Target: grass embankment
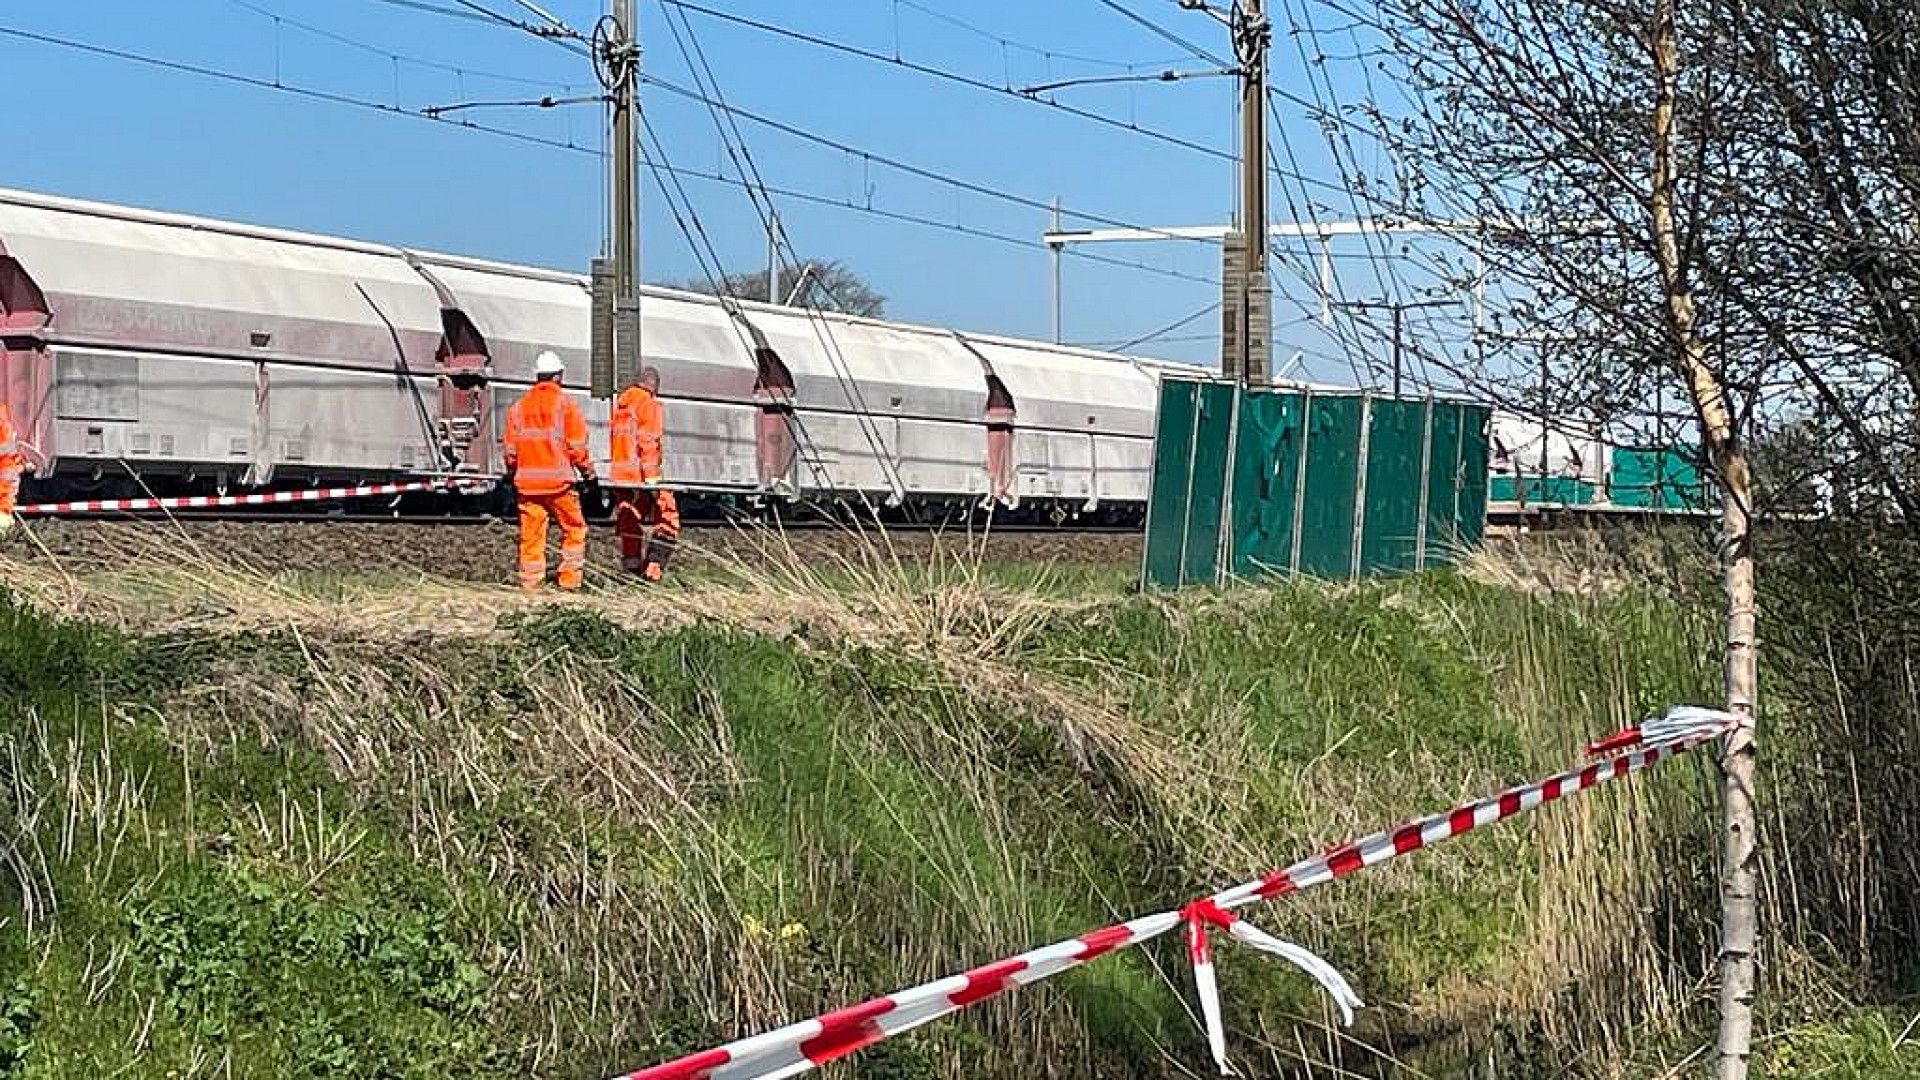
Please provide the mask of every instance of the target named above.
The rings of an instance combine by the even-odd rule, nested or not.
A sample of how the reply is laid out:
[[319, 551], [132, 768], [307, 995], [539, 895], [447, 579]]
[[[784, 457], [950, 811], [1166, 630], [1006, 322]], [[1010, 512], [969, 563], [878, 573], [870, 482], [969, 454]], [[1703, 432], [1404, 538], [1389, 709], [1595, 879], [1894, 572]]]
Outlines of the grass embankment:
[[[618, 591], [563, 605], [525, 605], [505, 591], [368, 581], [347, 587], [146, 565], [64, 580], [41, 569], [34, 602], [0, 606], [0, 1077], [599, 1077], [1189, 899], [1371, 828], [1576, 761], [1580, 742], [1670, 703], [1713, 698], [1712, 627], [1645, 593], [1541, 597], [1444, 576], [1333, 591], [1311, 584], [1167, 598], [1124, 596], [1093, 574], [1071, 582], [962, 563], [909, 567], [877, 554], [818, 572], [779, 562], [652, 594]], [[1333, 1061], [1361, 1073], [1525, 1076], [1608, 1070], [1630, 1044], [1693, 1047], [1710, 947], [1712, 791], [1705, 761], [1690, 761], [1255, 912], [1262, 926], [1320, 951], [1348, 974], [1371, 1007], [1343, 1034], [1299, 973], [1223, 944], [1223, 975], [1237, 1059], [1257, 1076]], [[863, 1053], [848, 1074], [867, 1077], [1173, 1077], [1202, 1065], [1180, 945], [1170, 937]], [[1841, 1056], [1801, 1042], [1776, 1064], [1822, 1068]]]

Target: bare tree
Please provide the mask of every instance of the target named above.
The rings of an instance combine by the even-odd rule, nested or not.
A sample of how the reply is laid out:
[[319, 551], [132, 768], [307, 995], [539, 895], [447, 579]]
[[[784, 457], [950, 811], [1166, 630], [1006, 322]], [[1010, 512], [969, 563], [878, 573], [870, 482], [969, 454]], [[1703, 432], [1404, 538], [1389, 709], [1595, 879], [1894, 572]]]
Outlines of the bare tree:
[[1423, 216], [1494, 220], [1495, 226], [1470, 240], [1507, 286], [1496, 304], [1496, 336], [1465, 374], [1476, 387], [1506, 399], [1530, 397], [1542, 413], [1625, 427], [1646, 422], [1650, 403], [1672, 387], [1690, 404], [1702, 454], [1721, 490], [1725, 705], [1748, 722], [1728, 739], [1722, 759], [1723, 849], [1718, 1076], [1744, 1078], [1751, 1047], [1756, 909], [1753, 712], [1757, 678], [1753, 486], [1743, 438], [1789, 362], [1741, 288], [1760, 274], [1742, 255], [1749, 181], [1764, 164], [1727, 128], [1726, 117], [1754, 117], [1756, 88], [1724, 76], [1729, 46], [1720, 11], [1663, 0], [1383, 0], [1348, 13], [1384, 34], [1402, 60], [1412, 115], [1383, 126], [1399, 165], [1400, 212]]
[[1750, 272], [1732, 295], [1764, 329], [1770, 346], [1789, 358], [1812, 419], [1845, 451], [1839, 480], [1846, 488], [1875, 490], [1908, 528], [1920, 526], [1920, 499], [1916, 499], [1916, 400], [1920, 400], [1920, 10], [1903, 0], [1732, 0], [1724, 6], [1727, 47], [1717, 59], [1724, 79], [1750, 88], [1747, 111], [1728, 134], [1758, 166], [1747, 176], [1740, 215]]
[[1756, 602], [1751, 513], [1753, 488], [1750, 469], [1724, 383], [1709, 359], [1699, 329], [1692, 284], [1681, 253], [1675, 206], [1680, 197], [1676, 168], [1675, 113], [1679, 90], [1680, 45], [1673, 0], [1655, 0], [1648, 46], [1652, 58], [1656, 91], [1652, 120], [1650, 218], [1678, 374], [1685, 380], [1707, 451], [1719, 479], [1722, 496], [1723, 568], [1726, 606], [1725, 687], [1727, 708], [1747, 722], [1729, 735], [1722, 762], [1723, 830], [1722, 912], [1717, 1073], [1721, 1080], [1745, 1080], [1751, 1051], [1757, 929], [1757, 818], [1754, 799], [1754, 701], [1757, 688]]
[[838, 260], [809, 260], [796, 264], [783, 265], [779, 271], [779, 295], [769, 299], [767, 273], [763, 271], [742, 271], [725, 274], [718, 282], [703, 278], [677, 284], [672, 287], [711, 295], [721, 293], [745, 300], [788, 303], [870, 318], [883, 318], [887, 300], [863, 278]]

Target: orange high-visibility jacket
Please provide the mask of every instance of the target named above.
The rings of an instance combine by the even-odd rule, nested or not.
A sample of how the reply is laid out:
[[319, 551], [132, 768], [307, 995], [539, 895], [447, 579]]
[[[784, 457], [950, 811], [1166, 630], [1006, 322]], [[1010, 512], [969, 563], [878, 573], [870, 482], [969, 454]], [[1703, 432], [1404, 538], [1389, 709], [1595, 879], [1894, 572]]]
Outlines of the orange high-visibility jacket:
[[4, 401], [0, 401], [0, 470], [19, 470], [25, 465], [25, 458], [12, 422], [10, 410]]
[[514, 472], [514, 485], [517, 492], [529, 495], [555, 494], [566, 490], [575, 482], [576, 470], [591, 471], [587, 425], [578, 404], [565, 396], [558, 382], [539, 382], [508, 410], [503, 441], [504, 460]]
[[664, 429], [664, 409], [658, 398], [644, 387], [630, 387], [617, 396], [610, 423], [611, 461], [608, 482], [615, 486], [634, 486], [659, 482], [662, 477], [662, 448]]

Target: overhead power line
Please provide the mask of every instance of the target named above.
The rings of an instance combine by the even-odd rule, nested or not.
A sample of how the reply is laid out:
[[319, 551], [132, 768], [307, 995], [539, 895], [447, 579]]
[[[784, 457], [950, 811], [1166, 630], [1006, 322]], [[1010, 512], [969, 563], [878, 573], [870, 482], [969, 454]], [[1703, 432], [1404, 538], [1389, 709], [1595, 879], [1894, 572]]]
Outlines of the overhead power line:
[[[1, 25], [0, 36], [79, 52], [101, 58], [304, 98], [322, 103], [413, 119], [557, 150], [602, 158], [604, 152], [596, 147], [467, 120], [435, 117], [391, 104], [320, 89], [59, 37]], [[1045, 248], [1040, 241], [805, 191], [770, 186], [769, 191], [786, 198], [1029, 249]], [[1169, 268], [1073, 251], [1074, 256], [1090, 262], [1217, 286], [1218, 280]], [[674, 174], [738, 187], [738, 179], [719, 174], [662, 164]]]
[[1015, 50], [1038, 56], [1050, 61], [1059, 60], [1123, 70], [1128, 70], [1141, 66], [1151, 66], [1151, 63], [1131, 63], [1105, 58], [1095, 57], [1034, 45], [1009, 38], [913, 0], [893, 0], [897, 6], [911, 9], [943, 23], [963, 30], [1000, 45], [1003, 50]]
[[[1349, 203], [1356, 217], [1363, 216], [1359, 192], [1365, 176], [1347, 124], [1328, 122], [1327, 117], [1340, 117], [1339, 94], [1326, 67], [1320, 31], [1314, 22], [1311, 5], [1303, 0], [1296, 16], [1293, 0], [1283, 0], [1288, 18], [1295, 23], [1293, 37], [1330, 156], [1339, 172]], [[1377, 280], [1396, 302], [1405, 305], [1408, 288], [1385, 239], [1368, 234], [1361, 237], [1365, 251], [1376, 260], [1374, 271]], [[1439, 337], [1431, 308], [1412, 307], [1430, 336]], [[1414, 356], [1420, 367], [1419, 381], [1431, 384], [1423, 351], [1415, 347]], [[1307, 38], [1312, 40], [1313, 56], [1307, 52]]]
[[[1114, 351], [1123, 351], [1151, 341], [1166, 339], [1166, 335], [1181, 329], [1202, 318], [1219, 310], [1221, 302], [1215, 301], [1204, 307], [1165, 326], [1122, 343], [1115, 347]], [[1212, 337], [1218, 335], [1206, 335]]]
[[1234, 66], [1227, 60], [1147, 18], [1139, 14], [1117, 0], [1097, 0], [1104, 6], [1116, 12], [1137, 25], [1197, 57], [1224, 67]]
[[[725, 22], [826, 50], [859, 57], [958, 85], [1045, 106], [1079, 118], [1228, 162], [1239, 160], [1234, 153], [1168, 132], [1102, 113], [1064, 103], [1054, 98], [1023, 95], [1016, 89], [881, 52], [763, 21], [718, 10], [690, 0], [659, 0], [663, 4]], [[1313, 177], [1296, 174], [1289, 177], [1298, 183], [1338, 190], [1338, 185]]]
[[522, 7], [534, 12], [540, 21], [531, 22], [498, 12], [473, 0], [453, 0], [459, 7], [470, 11], [483, 19], [539, 37], [559, 41], [584, 42], [583, 35], [540, 9], [529, 4], [521, 3]]
[[450, 7], [427, 0], [373, 0], [373, 2], [383, 3], [389, 6], [473, 22], [491, 22], [498, 21], [487, 16], [463, 9]]
[[[809, 142], [914, 176], [964, 191], [1027, 208], [1050, 212], [1055, 207], [1051, 201], [1010, 193], [988, 183], [967, 180], [919, 166], [814, 132], [708, 96], [656, 76], [643, 75], [642, 80], [648, 85]], [[1095, 212], [1062, 206], [1060, 212], [1075, 219], [1158, 234], [1166, 238], [1208, 244], [1209, 240], [1156, 229]]]
[[0, 35], [153, 68], [302, 97], [320, 102], [440, 123], [551, 148], [598, 155], [597, 149], [575, 143], [462, 120], [440, 120], [400, 106], [321, 89], [93, 44], [1, 25]]
[[450, 63], [399, 52], [332, 30], [294, 18], [248, 0], [227, 0], [234, 5], [272, 21], [276, 27], [289, 26], [316, 37], [387, 59], [392, 62], [445, 72], [458, 76], [483, 78], [505, 83], [544, 88], [551, 86], [571, 91], [573, 85], [551, 80], [530, 79], [523, 76]]
[[[660, 0], [666, 4], [711, 18], [829, 50], [895, 66], [927, 76], [1024, 101], [1038, 100], [1021, 95], [1015, 90], [969, 76], [808, 33], [710, 8], [687, 0]], [[1100, 113], [1044, 99], [1039, 103], [1112, 127], [1142, 135], [1221, 159], [1231, 160], [1234, 156], [1228, 151]]]

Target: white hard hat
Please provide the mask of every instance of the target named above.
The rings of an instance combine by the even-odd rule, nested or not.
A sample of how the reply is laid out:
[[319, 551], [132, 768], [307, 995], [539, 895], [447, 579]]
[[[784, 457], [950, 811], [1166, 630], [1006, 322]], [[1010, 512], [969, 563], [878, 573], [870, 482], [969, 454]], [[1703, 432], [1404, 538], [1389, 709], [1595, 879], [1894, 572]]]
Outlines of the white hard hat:
[[534, 369], [536, 374], [541, 376], [562, 374], [564, 370], [564, 365], [557, 353], [549, 350], [540, 353], [536, 359]]

